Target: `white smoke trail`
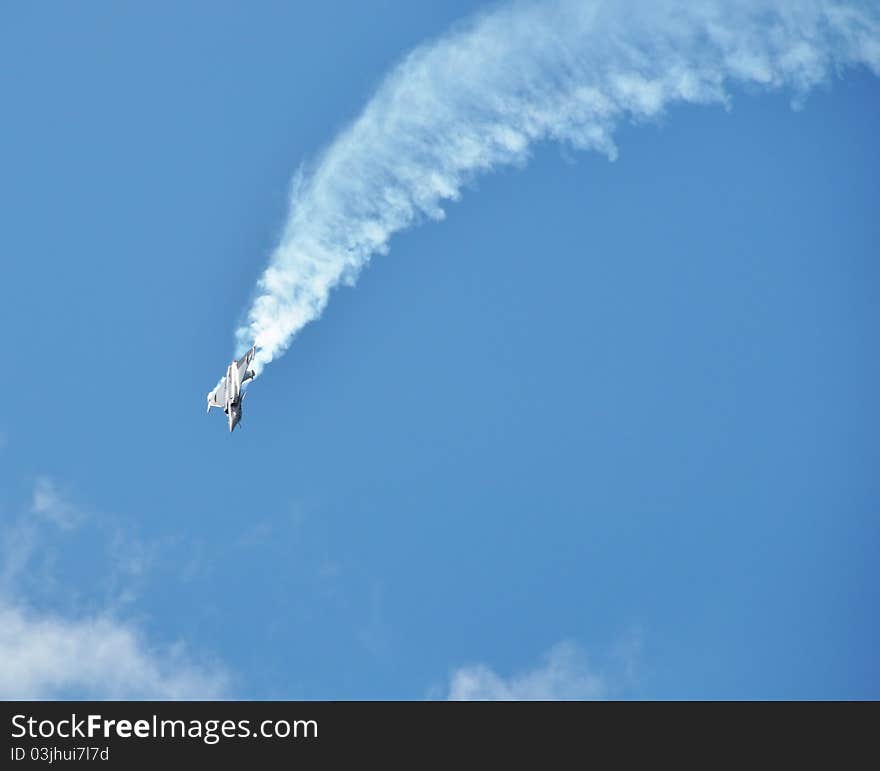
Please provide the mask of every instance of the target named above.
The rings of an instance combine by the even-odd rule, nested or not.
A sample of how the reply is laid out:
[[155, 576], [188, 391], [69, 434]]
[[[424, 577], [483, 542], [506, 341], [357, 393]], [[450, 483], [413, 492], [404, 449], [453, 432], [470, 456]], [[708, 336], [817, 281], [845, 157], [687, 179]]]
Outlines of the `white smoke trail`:
[[495, 166], [525, 161], [532, 143], [548, 138], [615, 157], [612, 130], [621, 119], [649, 119], [674, 102], [725, 103], [730, 85], [750, 84], [765, 88], [790, 87], [797, 97], [847, 66], [865, 65], [880, 75], [880, 3], [851, 0], [547, 0], [508, 4], [476, 18], [446, 36], [413, 50], [385, 79], [356, 121], [338, 136], [310, 168], [295, 177], [289, 219], [259, 285], [245, 325], [236, 331], [240, 352], [257, 342], [257, 372], [287, 348], [299, 329], [322, 314], [331, 290], [340, 282], [351, 284], [373, 254], [386, 252], [391, 235], [426, 218], [442, 219], [444, 201], [456, 200], [468, 179]]

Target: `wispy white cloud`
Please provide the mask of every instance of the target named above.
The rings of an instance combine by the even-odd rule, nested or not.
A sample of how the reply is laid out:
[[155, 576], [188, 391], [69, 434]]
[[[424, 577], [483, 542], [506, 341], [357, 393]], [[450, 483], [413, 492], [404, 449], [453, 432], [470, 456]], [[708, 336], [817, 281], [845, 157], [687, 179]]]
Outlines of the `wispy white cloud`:
[[236, 333], [240, 350], [258, 343], [257, 372], [285, 350], [302, 326], [321, 316], [331, 290], [340, 283], [351, 284], [373, 255], [386, 252], [392, 235], [425, 219], [443, 219], [445, 203], [458, 199], [462, 189], [473, 177], [499, 166], [525, 162], [534, 143], [548, 139], [615, 158], [614, 129], [622, 120], [650, 120], [675, 103], [729, 103], [729, 87], [791, 88], [798, 98], [845, 67], [865, 65], [880, 73], [880, 9], [876, 3], [857, 0], [652, 0], [521, 0], [480, 15], [444, 37], [415, 49], [387, 76], [355, 122], [341, 133], [314, 163], [303, 167], [294, 179], [289, 216], [280, 241], [262, 275], [245, 324]]
[[[43, 572], [43, 565], [35, 565], [41, 543], [50, 545], [55, 530], [71, 531], [86, 519], [85, 513], [60, 494], [54, 482], [47, 477], [39, 477], [33, 487], [30, 504], [17, 516], [10, 519], [0, 534], [0, 555], [2, 559], [2, 569], [0, 573], [0, 593], [5, 593], [26, 578], [28, 573]], [[43, 555], [50, 553], [52, 549], [43, 549]]]
[[608, 689], [606, 678], [591, 668], [584, 651], [572, 641], [563, 641], [553, 646], [543, 657], [540, 665], [531, 670], [515, 674], [505, 678], [484, 664], [472, 664], [457, 669], [450, 678], [448, 696], [449, 700], [583, 700], [598, 699], [607, 695]]
[[113, 591], [123, 582], [127, 583], [125, 591], [129, 595], [134, 585], [131, 581], [144, 572], [150, 549], [124, 527], [119, 518], [96, 511], [75, 501], [52, 477], [38, 476], [33, 485], [29, 505], [22, 506], [17, 516], [9, 517], [0, 533], [0, 594], [20, 593], [41, 594], [62, 591], [70, 576], [64, 575], [64, 558], [72, 543], [82, 538], [88, 538], [91, 564], [101, 576], [101, 584], [106, 591]]
[[33, 492], [31, 510], [35, 514], [48, 520], [55, 525], [63, 529], [70, 529], [76, 526], [85, 516], [85, 512], [61, 495], [54, 481], [47, 477], [39, 477], [36, 481]]
[[[114, 519], [89, 511], [63, 494], [54, 480], [42, 476], [35, 481], [30, 504], [0, 532], [0, 555], [3, 567], [0, 573], [0, 699], [84, 698], [156, 699], [213, 698], [223, 694], [230, 680], [222, 666], [194, 663], [180, 643], [152, 645], [138, 625], [119, 616], [119, 608], [133, 600], [135, 583], [151, 563], [151, 551]], [[94, 608], [96, 597], [90, 597], [83, 612], [81, 599], [85, 586], [73, 586], [75, 577], [60, 575], [59, 559], [72, 540], [87, 531], [93, 567], [103, 551], [108, 554], [105, 566], [98, 565], [98, 581], [112, 593], [98, 599], [99, 611]]]
[[7, 605], [0, 600], [0, 699], [57, 699], [70, 698], [115, 699], [176, 699], [217, 698], [223, 694], [228, 684], [228, 677], [221, 668], [194, 664], [179, 646], [152, 648], [133, 625], [105, 615], [74, 618]]

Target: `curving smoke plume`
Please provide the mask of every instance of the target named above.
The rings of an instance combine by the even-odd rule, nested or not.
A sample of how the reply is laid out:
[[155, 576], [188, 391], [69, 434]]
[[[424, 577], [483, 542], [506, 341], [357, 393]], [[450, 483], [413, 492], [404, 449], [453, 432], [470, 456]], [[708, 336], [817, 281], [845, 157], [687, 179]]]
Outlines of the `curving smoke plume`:
[[235, 334], [241, 351], [257, 343], [257, 372], [287, 348], [301, 327], [321, 315], [331, 290], [340, 282], [350, 284], [374, 254], [386, 252], [392, 234], [427, 218], [442, 219], [444, 202], [457, 199], [469, 179], [498, 165], [524, 162], [534, 141], [552, 139], [615, 157], [613, 130], [618, 121], [651, 118], [674, 102], [725, 103], [730, 85], [747, 84], [772, 89], [789, 87], [797, 97], [846, 67], [864, 65], [880, 75], [880, 2], [851, 0], [544, 0], [506, 4], [473, 19], [444, 37], [415, 49], [386, 77], [359, 117], [294, 181], [290, 212], [282, 237], [260, 281], [246, 322]]

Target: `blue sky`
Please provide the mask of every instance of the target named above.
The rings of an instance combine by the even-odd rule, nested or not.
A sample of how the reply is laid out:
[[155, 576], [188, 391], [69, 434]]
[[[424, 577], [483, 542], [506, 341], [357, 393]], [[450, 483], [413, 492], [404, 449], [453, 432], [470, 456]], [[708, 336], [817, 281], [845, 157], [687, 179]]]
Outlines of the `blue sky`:
[[[252, 386], [240, 432], [230, 436], [218, 414], [204, 415], [204, 399], [233, 353], [233, 335], [285, 222], [291, 175], [359, 113], [388, 69], [416, 44], [442, 33], [479, 3], [328, 3], [306, 8], [287, 3], [151, 5], [6, 6], [0, 19], [0, 204], [2, 208], [0, 308], [7, 336], [6, 410], [0, 415], [0, 517], [6, 657], [0, 685], [8, 695], [222, 695], [234, 698], [423, 698], [458, 694], [702, 698], [879, 697], [880, 492], [878, 300], [880, 81], [860, 68], [817, 88], [796, 111], [789, 93], [733, 89], [731, 106], [672, 106], [658, 119], [618, 126], [618, 160], [544, 141], [533, 147], [529, 163], [477, 178], [440, 221], [399, 233], [351, 287], [336, 289], [326, 310]], [[22, 653], [22, 640], [42, 640], [66, 665], [53, 668]], [[101, 660], [70, 663], [104, 636], [115, 641]]]

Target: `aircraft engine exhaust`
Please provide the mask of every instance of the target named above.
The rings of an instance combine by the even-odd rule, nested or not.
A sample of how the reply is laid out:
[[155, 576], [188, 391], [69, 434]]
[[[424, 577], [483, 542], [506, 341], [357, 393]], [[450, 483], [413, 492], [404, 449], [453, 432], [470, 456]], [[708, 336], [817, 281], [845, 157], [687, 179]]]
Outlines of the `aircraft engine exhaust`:
[[475, 16], [446, 35], [413, 49], [384, 79], [361, 113], [314, 161], [302, 167], [293, 180], [289, 214], [280, 239], [259, 282], [245, 322], [236, 332], [239, 355], [256, 342], [255, 375], [285, 350], [302, 327], [320, 316], [334, 287], [352, 283], [373, 255], [387, 252], [392, 235], [425, 220], [442, 220], [446, 202], [455, 201], [472, 178], [500, 166], [525, 163], [535, 142], [551, 139], [579, 150], [596, 150], [613, 160], [617, 153], [612, 133], [621, 121], [648, 121], [676, 103], [730, 105], [732, 88], [789, 89], [797, 104], [809, 90], [849, 67], [866, 66], [880, 75], [880, 4], [866, 0], [653, 0], [526, 0], [512, 2]]

